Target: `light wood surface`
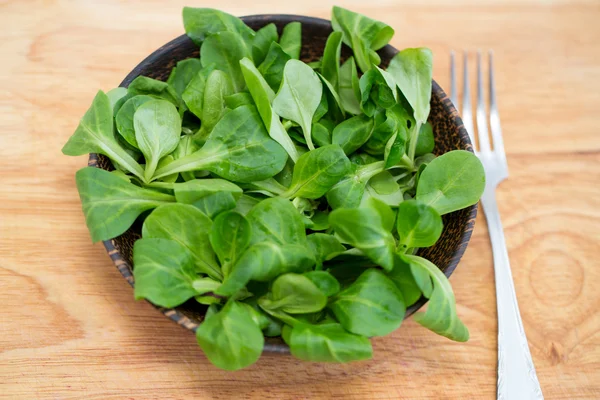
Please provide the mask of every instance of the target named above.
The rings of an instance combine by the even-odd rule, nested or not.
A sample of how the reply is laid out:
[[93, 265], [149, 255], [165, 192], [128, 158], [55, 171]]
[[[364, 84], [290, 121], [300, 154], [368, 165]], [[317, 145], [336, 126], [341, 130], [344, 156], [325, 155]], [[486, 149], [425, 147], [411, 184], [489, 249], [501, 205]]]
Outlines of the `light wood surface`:
[[[134, 301], [131, 289], [112, 264], [101, 244], [91, 245], [74, 184], [74, 171], [85, 165], [86, 157], [68, 158], [59, 153], [98, 89], [112, 89], [146, 55], [182, 32], [181, 1], [1, 1], [0, 7], [0, 398], [13, 399], [398, 399], [495, 399], [496, 317], [491, 251], [482, 213], [468, 249], [451, 281], [456, 293], [459, 313], [471, 330], [471, 341], [461, 345], [432, 334], [410, 320], [391, 336], [374, 340], [375, 355], [372, 361], [343, 365], [307, 364], [287, 356], [265, 355], [256, 365], [233, 374], [212, 367], [197, 346], [193, 335], [164, 317], [147, 303]], [[448, 87], [449, 50], [495, 49], [499, 103], [511, 177], [499, 189], [499, 201], [522, 314], [541, 385], [547, 399], [600, 399], [600, 125], [600, 5], [597, 0], [583, 2], [518, 0], [506, 1], [436, 0], [431, 2], [382, 0], [336, 2], [390, 24], [397, 30], [392, 43], [397, 47], [430, 46], [435, 54], [435, 77], [443, 87]], [[285, 1], [186, 1], [190, 5], [222, 8], [236, 15], [263, 13], [297, 13], [328, 18], [332, 2], [323, 0]]]

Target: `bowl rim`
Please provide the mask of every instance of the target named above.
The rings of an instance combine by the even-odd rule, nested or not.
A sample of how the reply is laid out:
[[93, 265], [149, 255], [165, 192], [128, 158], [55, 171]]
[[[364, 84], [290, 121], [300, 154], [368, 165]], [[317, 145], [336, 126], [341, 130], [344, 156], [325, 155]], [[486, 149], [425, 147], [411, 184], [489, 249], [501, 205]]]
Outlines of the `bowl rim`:
[[[331, 28], [331, 22], [326, 19], [308, 16], [291, 14], [257, 14], [239, 17], [247, 24], [260, 23], [279, 22], [285, 24], [295, 21], [310, 25]], [[190, 40], [184, 33], [155, 50], [132, 69], [118, 86], [127, 87], [132, 80], [141, 74], [142, 70], [158, 61], [167, 52], [184, 44], [189, 44]], [[439, 98], [445, 111], [451, 116], [458, 130], [458, 134], [464, 149], [473, 153], [472, 143], [456, 108], [442, 88], [438, 85], [436, 81], [432, 79], [432, 93]], [[448, 266], [443, 272], [449, 278], [457, 267], [466, 249], [472, 234], [478, 209], [478, 203], [466, 208], [468, 212], [468, 221], [461, 233], [459, 240], [460, 244], [450, 260]], [[102, 242], [104, 247], [117, 269], [133, 288], [134, 280], [131, 266], [123, 257], [117, 248], [113, 238]], [[149, 302], [154, 307], [171, 320], [191, 331], [195, 332], [199, 325], [175, 308], [168, 308], [157, 306]], [[289, 347], [282, 340], [265, 337], [263, 352], [282, 353], [289, 353]], [[405, 320], [429, 301], [422, 296], [418, 301], [406, 309]], [[399, 51], [389, 44], [377, 51], [391, 57]], [[99, 168], [98, 161], [98, 153], [89, 153], [88, 166]]]

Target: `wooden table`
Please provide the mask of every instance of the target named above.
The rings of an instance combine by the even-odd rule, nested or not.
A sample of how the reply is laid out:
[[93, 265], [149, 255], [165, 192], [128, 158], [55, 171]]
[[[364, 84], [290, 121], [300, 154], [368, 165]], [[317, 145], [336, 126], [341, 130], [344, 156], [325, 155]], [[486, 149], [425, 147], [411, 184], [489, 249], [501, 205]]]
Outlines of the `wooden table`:
[[[256, 365], [235, 373], [221, 372], [208, 363], [191, 334], [164, 317], [147, 303], [133, 300], [132, 290], [111, 263], [101, 244], [92, 245], [85, 226], [73, 174], [87, 159], [61, 156], [61, 147], [74, 130], [98, 88], [109, 90], [151, 51], [183, 32], [180, 14], [184, 3], [222, 8], [236, 15], [270, 12], [304, 14], [328, 18], [332, 3], [324, 0], [282, 1], [271, 7], [267, 2], [206, 0], [201, 2], [41, 1], [0, 1], [0, 299], [0, 398], [15, 399], [213, 399], [414, 399], [419, 398], [494, 399], [496, 382], [496, 313], [491, 250], [482, 213], [466, 254], [451, 281], [455, 289], [459, 313], [471, 330], [471, 341], [461, 345], [435, 335], [410, 320], [391, 336], [374, 340], [375, 355], [372, 361], [343, 365], [308, 364], [287, 356], [265, 355]], [[435, 54], [435, 79], [448, 87], [448, 51], [494, 48], [496, 54], [498, 94], [511, 178], [500, 187], [499, 199], [522, 315], [541, 386], [547, 399], [589, 399], [600, 398], [600, 146], [600, 6], [597, 1], [490, 1], [488, 5], [465, 0], [441, 0], [423, 6], [421, 1], [335, 1], [392, 25], [397, 33], [392, 42], [396, 47], [430, 46]]]

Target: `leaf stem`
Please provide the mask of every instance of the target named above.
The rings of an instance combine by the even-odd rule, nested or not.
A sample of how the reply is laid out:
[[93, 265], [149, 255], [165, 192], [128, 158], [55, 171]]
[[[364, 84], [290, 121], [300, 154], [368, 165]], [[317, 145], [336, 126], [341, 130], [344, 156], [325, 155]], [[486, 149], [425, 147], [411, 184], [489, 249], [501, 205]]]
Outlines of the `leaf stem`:
[[144, 178], [146, 182], [151, 182], [157, 166], [158, 165], [158, 161], [157, 157], [153, 157], [153, 160], [149, 163], [146, 164], [144, 172]]
[[272, 316], [293, 327], [298, 323], [298, 320], [283, 312], [269, 309], [268, 308], [264, 308], [259, 302], [259, 306], [266, 312]]
[[292, 121], [288, 120], [284, 120], [282, 123], [283, 126], [286, 131], [290, 129], [293, 125]]
[[357, 176], [358, 180], [362, 181], [364, 179], [368, 180], [372, 177], [385, 170], [385, 161], [379, 161], [372, 163], [358, 168], [356, 176]]
[[113, 148], [112, 144], [105, 144], [100, 147], [105, 151], [107, 156], [114, 162], [117, 162], [145, 183], [144, 171], [140, 164], [136, 161], [120, 147]]
[[409, 144], [409, 148], [408, 157], [414, 169], [414, 162], [417, 143], [418, 137], [422, 123], [421, 121], [417, 121], [415, 125], [414, 129], [412, 129], [410, 133]]

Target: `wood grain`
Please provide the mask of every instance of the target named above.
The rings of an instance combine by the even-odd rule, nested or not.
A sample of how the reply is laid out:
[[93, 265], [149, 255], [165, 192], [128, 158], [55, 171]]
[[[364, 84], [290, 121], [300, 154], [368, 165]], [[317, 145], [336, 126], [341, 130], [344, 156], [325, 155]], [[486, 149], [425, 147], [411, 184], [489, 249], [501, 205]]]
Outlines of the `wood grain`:
[[[85, 164], [85, 158], [62, 157], [60, 148], [73, 131], [98, 88], [111, 89], [147, 54], [181, 33], [181, 1], [0, 1], [0, 211], [0, 399], [311, 399], [316, 398], [347, 399], [495, 399], [496, 328], [494, 287], [491, 251], [482, 213], [466, 255], [451, 280], [456, 292], [459, 313], [471, 330], [471, 341], [458, 345], [424, 330], [411, 320], [391, 336], [374, 340], [375, 356], [371, 361], [345, 365], [307, 364], [286, 356], [267, 355], [249, 369], [229, 374], [211, 367], [197, 346], [193, 335], [168, 320], [147, 303], [134, 301], [131, 289], [110, 262], [101, 245], [91, 245], [74, 184], [74, 171]], [[600, 6], [597, 1], [548, 1], [525, 0], [474, 2], [467, 0], [437, 0], [433, 2], [378, 0], [366, 2], [340, 0], [335, 2], [389, 23], [398, 31], [392, 42], [396, 47], [429, 46], [435, 52], [435, 79], [447, 88], [448, 51], [493, 48], [496, 54], [498, 94], [511, 178], [500, 187], [499, 198], [519, 301], [542, 389], [547, 399], [600, 399], [600, 304], [598, 256], [600, 249], [600, 145], [598, 134], [600, 87]], [[328, 17], [332, 1], [278, 2], [274, 7], [265, 2], [204, 0], [202, 6], [224, 8], [233, 14], [292, 13]]]

